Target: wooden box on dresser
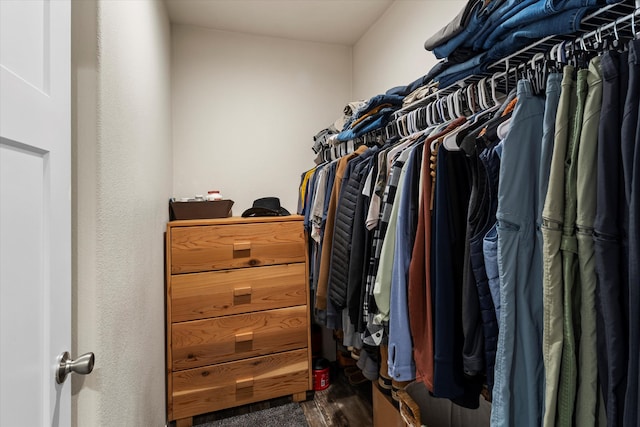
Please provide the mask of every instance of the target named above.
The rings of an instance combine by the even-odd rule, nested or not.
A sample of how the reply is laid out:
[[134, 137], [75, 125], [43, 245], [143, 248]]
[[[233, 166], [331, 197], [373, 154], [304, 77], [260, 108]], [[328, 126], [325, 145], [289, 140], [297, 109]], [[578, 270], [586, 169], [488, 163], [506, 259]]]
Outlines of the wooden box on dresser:
[[307, 390], [312, 389], [308, 271], [303, 216], [292, 215], [284, 217], [241, 218], [237, 217], [209, 220], [169, 221], [166, 236], [167, 271], [166, 275], [167, 371], [167, 413], [169, 421], [177, 420], [177, 426], [191, 426], [192, 416], [291, 394], [296, 401], [305, 400]]

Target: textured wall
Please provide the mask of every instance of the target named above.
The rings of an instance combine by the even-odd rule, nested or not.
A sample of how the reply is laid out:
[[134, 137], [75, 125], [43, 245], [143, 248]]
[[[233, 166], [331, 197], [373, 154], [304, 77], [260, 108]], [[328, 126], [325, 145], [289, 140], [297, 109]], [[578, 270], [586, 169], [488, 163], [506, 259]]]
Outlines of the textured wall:
[[446, 24], [463, 8], [467, 1], [463, 0], [403, 0], [394, 2], [383, 15], [353, 47], [353, 99], [367, 99], [394, 86], [406, 85], [427, 72], [438, 62], [431, 52], [424, 50], [424, 41]]
[[[74, 380], [75, 424], [79, 426], [160, 426], [165, 424], [163, 231], [167, 220], [167, 201], [171, 192], [170, 28], [164, 4], [153, 0], [131, 1], [89, 1], [74, 12], [74, 31], [76, 78], [75, 190], [75, 302], [74, 325], [77, 338], [74, 347], [77, 352], [94, 351], [96, 355], [95, 372], [89, 377]], [[97, 60], [91, 59], [92, 44]], [[79, 23], [78, 18], [89, 20]]]
[[293, 213], [296, 207], [300, 173], [313, 165], [312, 136], [334, 122], [351, 96], [351, 48], [339, 45], [315, 43], [212, 30], [190, 26], [173, 25], [172, 30], [172, 71], [174, 196], [187, 197], [214, 189], [220, 190], [224, 197], [234, 200], [233, 215], [240, 215], [257, 198], [271, 195], [279, 197], [283, 205]]

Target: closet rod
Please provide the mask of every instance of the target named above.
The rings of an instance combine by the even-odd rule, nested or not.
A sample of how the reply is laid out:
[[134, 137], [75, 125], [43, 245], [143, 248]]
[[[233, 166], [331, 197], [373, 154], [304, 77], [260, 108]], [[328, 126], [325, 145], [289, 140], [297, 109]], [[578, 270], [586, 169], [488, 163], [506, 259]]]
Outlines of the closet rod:
[[[575, 39], [575, 42], [584, 41], [591, 37], [596, 37], [603, 31], [610, 30], [608, 29], [616, 28], [620, 25], [629, 21], [633, 21], [632, 27], [634, 38], [637, 33], [634, 22], [635, 18], [640, 17], [640, 8], [637, 8], [631, 13], [602, 26], [598, 27], [598, 28]], [[623, 27], [618, 29], [625, 29]]]

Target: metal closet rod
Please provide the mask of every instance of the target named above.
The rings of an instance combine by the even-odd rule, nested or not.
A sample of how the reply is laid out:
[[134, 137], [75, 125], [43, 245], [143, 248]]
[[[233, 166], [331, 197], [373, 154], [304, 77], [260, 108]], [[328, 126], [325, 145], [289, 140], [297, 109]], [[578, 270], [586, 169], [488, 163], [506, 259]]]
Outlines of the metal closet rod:
[[640, 16], [640, 8], [636, 8], [633, 12], [616, 19], [613, 21], [599, 27], [598, 28], [575, 39], [575, 42], [584, 41], [592, 37], [598, 37], [602, 32], [613, 28], [616, 32], [619, 25], [631, 21], [632, 23], [632, 29], [634, 37], [637, 34], [635, 26], [635, 19]]

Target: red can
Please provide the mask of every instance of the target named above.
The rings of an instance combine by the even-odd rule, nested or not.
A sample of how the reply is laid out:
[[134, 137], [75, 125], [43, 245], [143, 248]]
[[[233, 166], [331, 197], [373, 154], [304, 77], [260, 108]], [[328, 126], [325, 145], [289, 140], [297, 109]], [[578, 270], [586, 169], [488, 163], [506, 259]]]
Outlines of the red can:
[[313, 360], [313, 367], [314, 389], [316, 391], [320, 391], [326, 389], [330, 384], [330, 374], [329, 363], [326, 359], [322, 358], [318, 358]]

